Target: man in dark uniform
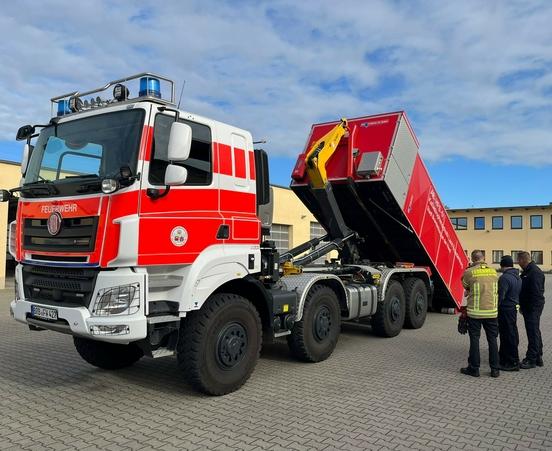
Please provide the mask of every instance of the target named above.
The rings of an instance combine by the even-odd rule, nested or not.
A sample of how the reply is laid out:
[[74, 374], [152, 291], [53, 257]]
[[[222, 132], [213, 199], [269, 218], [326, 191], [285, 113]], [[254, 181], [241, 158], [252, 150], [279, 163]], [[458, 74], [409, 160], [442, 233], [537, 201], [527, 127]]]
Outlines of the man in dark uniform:
[[519, 295], [522, 287], [522, 283], [518, 270], [514, 268], [513, 258], [509, 255], [506, 255], [501, 258], [500, 265], [502, 274], [498, 282], [498, 294], [499, 298], [498, 311], [498, 322], [500, 338], [499, 359], [501, 369], [505, 371], [519, 371], [519, 356], [518, 352], [519, 338], [517, 326], [517, 311], [519, 308]]
[[545, 301], [544, 294], [544, 274], [532, 259], [528, 252], [521, 252], [518, 256], [518, 264], [523, 270], [521, 274], [522, 284], [522, 289], [520, 295], [520, 310], [523, 316], [528, 340], [528, 347], [525, 359], [521, 363], [520, 368], [525, 369], [535, 368], [537, 366], [543, 366], [543, 347], [540, 326], [540, 319], [544, 306]]

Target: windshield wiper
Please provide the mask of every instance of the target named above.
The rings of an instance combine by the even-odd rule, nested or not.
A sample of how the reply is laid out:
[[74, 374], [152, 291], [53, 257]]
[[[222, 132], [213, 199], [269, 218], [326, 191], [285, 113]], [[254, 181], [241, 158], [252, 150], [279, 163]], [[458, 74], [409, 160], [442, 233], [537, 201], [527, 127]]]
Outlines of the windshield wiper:
[[70, 175], [63, 178], [66, 179], [70, 179], [87, 178], [99, 178], [99, 175], [95, 174], [82, 174], [80, 175]]
[[48, 194], [58, 194], [59, 192], [51, 180], [42, 179], [33, 182], [25, 183], [21, 187], [15, 188], [11, 191], [14, 192], [19, 191], [24, 193], [28, 193], [34, 195], [34, 191], [39, 190], [46, 190]]

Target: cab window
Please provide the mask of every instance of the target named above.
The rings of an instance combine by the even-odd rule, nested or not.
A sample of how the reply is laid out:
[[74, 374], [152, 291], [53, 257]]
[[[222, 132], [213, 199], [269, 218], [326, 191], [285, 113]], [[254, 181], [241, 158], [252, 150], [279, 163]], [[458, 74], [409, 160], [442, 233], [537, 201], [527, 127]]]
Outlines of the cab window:
[[[187, 124], [192, 128], [192, 139], [190, 157], [185, 161], [172, 163], [185, 167], [189, 173], [185, 185], [210, 185], [212, 180], [211, 145], [211, 132], [209, 127], [198, 123], [181, 119], [180, 122]], [[154, 185], [164, 185], [165, 170], [169, 162], [167, 158], [168, 152], [168, 144], [171, 125], [174, 121], [174, 116], [158, 114], [155, 119], [154, 132], [152, 147], [152, 157], [150, 162], [149, 175], [149, 182]]]

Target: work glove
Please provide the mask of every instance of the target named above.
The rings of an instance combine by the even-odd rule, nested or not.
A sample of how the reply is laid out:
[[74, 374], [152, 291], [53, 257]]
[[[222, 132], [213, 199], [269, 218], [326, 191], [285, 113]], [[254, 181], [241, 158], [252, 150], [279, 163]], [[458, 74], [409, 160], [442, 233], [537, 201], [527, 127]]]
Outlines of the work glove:
[[467, 317], [459, 316], [458, 325], [458, 332], [463, 335], [467, 333], [468, 331], [468, 321]]
[[468, 331], [468, 320], [466, 307], [461, 307], [458, 322], [458, 332], [463, 335], [467, 333]]

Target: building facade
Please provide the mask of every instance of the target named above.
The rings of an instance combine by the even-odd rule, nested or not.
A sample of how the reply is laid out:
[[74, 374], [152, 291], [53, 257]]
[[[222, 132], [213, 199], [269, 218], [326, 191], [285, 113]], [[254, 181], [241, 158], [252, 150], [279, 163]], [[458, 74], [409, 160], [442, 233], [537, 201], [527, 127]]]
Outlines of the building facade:
[[497, 268], [502, 255], [511, 255], [516, 262], [517, 252], [526, 251], [530, 252], [534, 261], [545, 271], [552, 271], [552, 204], [547, 205], [489, 208], [452, 209], [448, 211], [452, 223], [457, 232], [465, 251], [468, 256], [474, 249], [480, 249], [485, 252], [486, 261]]

